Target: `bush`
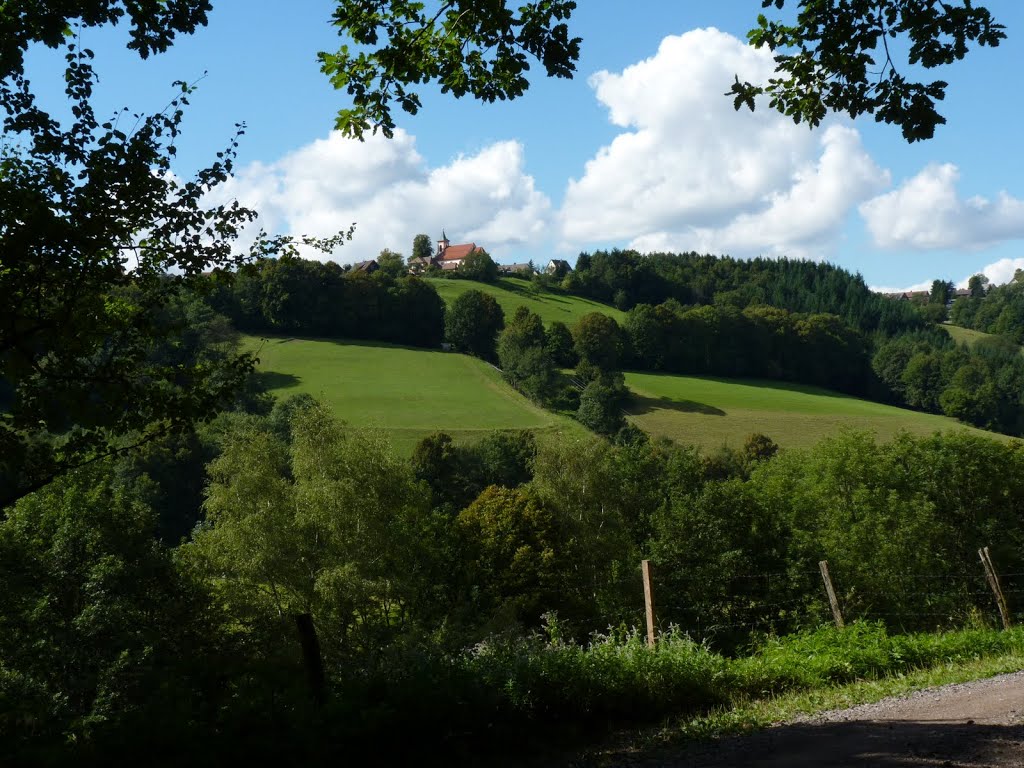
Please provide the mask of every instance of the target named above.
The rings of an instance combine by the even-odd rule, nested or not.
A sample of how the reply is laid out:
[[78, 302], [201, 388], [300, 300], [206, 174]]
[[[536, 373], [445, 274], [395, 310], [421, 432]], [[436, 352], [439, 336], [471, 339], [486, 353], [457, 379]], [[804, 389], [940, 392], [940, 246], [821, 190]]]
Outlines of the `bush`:
[[577, 419], [587, 427], [602, 435], [614, 435], [626, 424], [621, 408], [625, 398], [624, 386], [593, 380], [586, 386], [580, 396], [580, 403], [577, 413]]

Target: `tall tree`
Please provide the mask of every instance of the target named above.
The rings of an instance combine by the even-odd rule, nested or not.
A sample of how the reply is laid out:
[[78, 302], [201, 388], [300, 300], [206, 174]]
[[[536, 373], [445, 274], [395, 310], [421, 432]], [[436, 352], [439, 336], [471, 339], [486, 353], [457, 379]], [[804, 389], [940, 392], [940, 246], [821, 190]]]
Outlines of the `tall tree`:
[[432, 242], [429, 235], [421, 233], [414, 237], [410, 261], [414, 259], [423, 259], [430, 260], [433, 256]]
[[[177, 32], [188, 33], [204, 22], [208, 3], [183, 0], [163, 3], [90, 2], [71, 4], [6, 3], [0, 15], [0, 29], [7, 32], [0, 47], [0, 113], [4, 114], [5, 148], [0, 151], [0, 304], [5, 308], [0, 327], [0, 508], [50, 480], [58, 473], [171, 431], [186, 430], [232, 399], [253, 364], [250, 355], [236, 355], [217, 364], [161, 359], [153, 350], [182, 330], [161, 321], [161, 310], [183, 292], [203, 289], [203, 272], [237, 266], [247, 255], [233, 250], [233, 240], [257, 215], [236, 202], [210, 207], [204, 202], [211, 190], [231, 175], [240, 129], [216, 161], [188, 181], [179, 181], [170, 168], [191, 88], [182, 82], [165, 112], [139, 118], [131, 132], [122, 131], [115, 119], [103, 123], [92, 108], [93, 53], [65, 35], [71, 17], [82, 27], [117, 21], [127, 15], [133, 25], [131, 46], [143, 56], [167, 48]], [[70, 118], [61, 120], [39, 108], [24, 69], [23, 51], [34, 41], [65, 49], [64, 75]], [[252, 251], [278, 255], [292, 248], [291, 239], [258, 234]], [[330, 250], [342, 240], [334, 238], [309, 244]]]
[[929, 303], [945, 305], [952, 299], [955, 288], [954, 284], [950, 281], [946, 281], [939, 279], [935, 279], [932, 284], [929, 297]]
[[406, 266], [401, 254], [386, 248], [381, 250], [377, 258], [377, 262], [382, 272], [394, 278], [402, 277], [406, 272]]
[[497, 301], [489, 294], [474, 289], [466, 292], [454, 300], [447, 311], [445, 318], [446, 338], [458, 348], [476, 356], [488, 359], [494, 359], [497, 334], [504, 328], [504, 313]]

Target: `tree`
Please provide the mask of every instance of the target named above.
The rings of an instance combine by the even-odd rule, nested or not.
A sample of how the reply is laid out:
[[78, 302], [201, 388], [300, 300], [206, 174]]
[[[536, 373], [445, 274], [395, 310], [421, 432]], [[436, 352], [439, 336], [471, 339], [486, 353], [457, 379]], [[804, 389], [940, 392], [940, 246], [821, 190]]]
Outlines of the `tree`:
[[7, 2], [0, 23], [0, 80], [23, 72], [25, 52], [32, 43], [41, 43], [51, 48], [65, 46], [72, 23], [83, 28], [115, 24], [127, 19], [131, 26], [129, 49], [136, 50], [143, 59], [154, 53], [162, 52], [172, 45], [177, 34], [192, 34], [198, 27], [207, 25], [207, 15], [211, 8], [210, 0], [165, 0], [159, 3], [137, 3], [118, 0], [79, 0], [67, 2], [41, 4], [24, 0]]
[[[319, 54], [323, 69], [335, 87], [352, 96], [353, 108], [340, 110], [336, 126], [348, 135], [361, 137], [370, 128], [391, 136], [396, 125], [390, 109], [394, 103], [413, 115], [423, 106], [414, 86], [428, 81], [458, 98], [467, 94], [486, 103], [521, 96], [530, 85], [526, 75], [534, 61], [542, 65], [548, 77], [572, 78], [581, 50], [581, 38], [572, 37], [568, 23], [577, 3], [572, 0], [534, 0], [521, 5], [502, 1], [483, 4], [475, 0], [447, 0], [437, 8], [401, 1], [368, 5], [360, 0], [338, 0], [333, 24], [357, 45]], [[909, 3], [898, 0], [799, 0], [796, 25], [758, 18], [758, 27], [749, 33], [752, 44], [774, 50], [781, 75], [765, 84], [741, 83], [737, 78], [730, 91], [737, 110], [745, 105], [754, 110], [757, 98], [766, 94], [771, 108], [814, 127], [832, 110], [856, 115], [873, 114], [876, 120], [898, 125], [909, 142], [932, 137], [936, 126], [945, 122], [934, 106], [945, 97], [946, 82], [916, 83], [896, 69], [890, 38], [906, 45], [908, 65], [929, 69], [965, 58], [969, 43], [995, 47], [1006, 36], [988, 11], [965, 0], [940, 4], [932, 0]], [[762, 0], [762, 6], [783, 9], [786, 0]]]
[[420, 233], [415, 236], [413, 242], [412, 250], [409, 260], [411, 262], [415, 259], [424, 259], [428, 261], [433, 257], [433, 249], [431, 239], [429, 235]]
[[610, 383], [597, 379], [587, 384], [580, 396], [580, 403], [576, 416], [581, 423], [600, 434], [607, 435], [615, 435], [626, 423], [622, 411], [622, 407], [626, 394], [624, 386], [617, 382]]
[[495, 283], [498, 278], [498, 267], [489, 254], [483, 248], [479, 248], [464, 258], [456, 273], [458, 277], [488, 283]]
[[314, 631], [303, 617], [311, 617], [313, 626], [331, 629], [319, 638], [328, 657], [381, 646], [415, 613], [420, 545], [418, 534], [429, 496], [407, 462], [396, 457], [380, 436], [344, 428], [324, 407], [316, 406], [294, 411], [291, 447], [258, 424], [244, 423], [227, 436], [223, 452], [209, 467], [210, 482], [206, 501], [207, 523], [183, 549], [183, 557], [195, 572], [211, 579], [225, 604], [242, 621], [268, 620], [281, 623], [281, 631], [290, 637], [297, 628], [300, 641]]
[[398, 253], [386, 248], [381, 250], [376, 260], [380, 267], [380, 271], [393, 278], [398, 278], [406, 274], [407, 269], [403, 257]]
[[[109, 462], [69, 472], [43, 489], [20, 499], [0, 523], [0, 657], [0, 759], [9, 764], [35, 763], [49, 746], [48, 764], [73, 742], [77, 760], [110, 759], [112, 750], [128, 752], [131, 747], [150, 753], [158, 744], [178, 748], [199, 734], [187, 730], [203, 717], [203, 692], [223, 688], [227, 672], [215, 652], [215, 614], [201, 589], [176, 569], [170, 551], [153, 540], [155, 516], [144, 500], [148, 493], [145, 483], [123, 483]], [[10, 754], [24, 748], [21, 759]]]
[[954, 294], [955, 288], [953, 282], [937, 279], [932, 282], [929, 298], [929, 303], [945, 305], [950, 302]]
[[[234, 267], [254, 253], [281, 254], [294, 248], [291, 239], [258, 234], [250, 254], [235, 253], [232, 242], [257, 214], [235, 203], [209, 207], [203, 199], [231, 175], [240, 130], [214, 163], [188, 181], [178, 181], [170, 168], [191, 88], [181, 83], [164, 113], [139, 117], [130, 133], [119, 129], [116, 119], [101, 123], [90, 102], [95, 77], [92, 52], [64, 36], [67, 18], [49, 4], [47, 13], [31, 2], [5, 6], [0, 24], [9, 34], [0, 46], [0, 109], [5, 115], [5, 148], [0, 151], [0, 303], [5, 309], [0, 327], [0, 507], [45, 484], [62, 471], [141, 444], [165, 433], [185, 431], [231, 401], [252, 368], [252, 355], [237, 355], [216, 363], [160, 359], [153, 350], [182, 331], [161, 321], [161, 310], [181, 295], [208, 287], [203, 272]], [[207, 3], [186, 1], [145, 4], [86, 2], [69, 9], [84, 27], [113, 22], [127, 14], [133, 25], [132, 46], [144, 55], [167, 48], [177, 32], [190, 32], [205, 21]], [[23, 69], [22, 53], [32, 41], [65, 48], [69, 120], [57, 120], [37, 105]], [[304, 241], [328, 251], [340, 243], [342, 238]]]
[[614, 319], [604, 314], [594, 312], [583, 316], [572, 329], [575, 350], [579, 358], [578, 369], [580, 375], [589, 379], [618, 369], [622, 353], [622, 340], [619, 326]]
[[565, 547], [564, 538], [554, 517], [526, 490], [490, 486], [458, 516], [457, 527], [465, 543], [467, 569], [470, 577], [475, 611], [485, 617], [485, 622], [493, 629], [523, 623], [536, 625], [542, 612], [553, 608], [558, 595], [559, 570], [564, 566], [560, 559]]
[[497, 348], [498, 359], [505, 378], [515, 387], [532, 399], [543, 403], [553, 395], [557, 382], [553, 359], [546, 347], [546, 335], [541, 318], [524, 306], [519, 306], [499, 338]]
[[[946, 122], [934, 105], [945, 98], [947, 83], [938, 79], [929, 83], [909, 81], [893, 60], [898, 46], [889, 46], [889, 39], [904, 38], [909, 43], [906, 65], [932, 69], [965, 58], [969, 42], [996, 47], [1006, 36], [985, 7], [974, 7], [971, 0], [950, 3], [930, 1], [908, 3], [897, 0], [855, 0], [837, 3], [826, 0], [801, 0], [795, 25], [758, 17], [758, 27], [748, 34], [753, 46], [766, 46], [776, 54], [775, 61], [780, 74], [765, 85], [735, 82], [731, 91], [737, 109], [745, 103], [753, 111], [756, 96], [768, 94], [771, 107], [799, 122], [817, 126], [829, 111], [844, 112], [855, 118], [863, 114], [873, 114], [876, 121], [898, 125], [908, 143], [933, 137], [936, 126]], [[786, 0], [763, 0], [763, 6], [783, 7]]]
[[968, 282], [968, 286], [971, 298], [985, 298], [987, 287], [989, 283], [989, 278], [983, 274], [976, 274], [971, 277]]
[[545, 346], [550, 354], [555, 365], [565, 368], [576, 366], [577, 360], [572, 335], [567, 325], [560, 321], [553, 321], [547, 329], [546, 334]]
[[481, 291], [473, 289], [456, 298], [447, 311], [445, 320], [446, 338], [458, 348], [476, 356], [486, 359], [492, 359], [495, 354], [496, 337], [504, 326], [504, 313], [494, 297]]

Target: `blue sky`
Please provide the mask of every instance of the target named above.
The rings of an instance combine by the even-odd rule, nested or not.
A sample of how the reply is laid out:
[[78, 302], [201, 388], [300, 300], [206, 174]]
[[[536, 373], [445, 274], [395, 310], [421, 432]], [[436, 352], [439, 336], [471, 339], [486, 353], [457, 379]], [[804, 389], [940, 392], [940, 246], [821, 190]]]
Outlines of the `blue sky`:
[[[724, 94], [736, 73], [753, 76], [770, 74], [770, 58], [742, 44], [761, 6], [757, 0], [699, 3], [670, 0], [582, 0], [573, 27], [585, 40], [577, 76], [573, 81], [537, 79], [523, 99], [489, 106], [427, 92], [419, 116], [400, 115], [396, 139], [347, 140], [332, 132], [335, 112], [346, 102], [319, 71], [316, 54], [342, 43], [329, 23], [332, 2], [316, 0], [293, 4], [215, 0], [210, 26], [176, 44], [169, 53], [144, 62], [123, 50], [124, 30], [88, 30], [81, 42], [96, 51], [101, 111], [161, 109], [172, 96], [171, 81], [203, 79], [189, 109], [176, 173], [189, 176], [229, 140], [236, 122], [247, 123], [235, 179], [218, 194], [236, 196], [261, 211], [263, 226], [276, 231], [324, 235], [356, 223], [356, 237], [334, 256], [341, 262], [370, 258], [385, 247], [407, 253], [418, 231], [438, 237], [443, 227], [454, 242], [474, 240], [502, 262], [572, 258], [581, 250], [614, 247], [824, 259], [861, 273], [872, 287], [907, 288], [941, 277], [959, 282], [981, 270], [1000, 283], [1024, 265], [1024, 156], [1018, 146], [1024, 98], [1024, 3], [992, 0], [986, 4], [1007, 27], [1009, 38], [997, 49], [981, 49], [940, 75], [951, 84], [941, 111], [949, 120], [933, 140], [908, 146], [894, 127], [833, 117], [814, 132], [767, 111], [735, 113]], [[34, 51], [28, 69], [37, 90], [61, 94], [56, 55]]]

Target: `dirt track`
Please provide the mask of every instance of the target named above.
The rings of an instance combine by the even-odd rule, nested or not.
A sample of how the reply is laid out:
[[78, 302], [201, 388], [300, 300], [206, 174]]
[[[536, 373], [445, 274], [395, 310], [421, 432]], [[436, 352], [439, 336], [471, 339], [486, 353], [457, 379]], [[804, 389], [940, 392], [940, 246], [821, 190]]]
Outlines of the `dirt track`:
[[821, 713], [795, 722], [776, 726], [750, 736], [728, 738], [714, 744], [653, 755], [623, 757], [612, 764], [634, 768], [651, 768], [655, 766], [717, 768], [779, 768], [846, 767], [911, 768], [930, 766], [961, 768], [1024, 768], [1024, 671], [985, 680], [925, 690], [853, 709]]

